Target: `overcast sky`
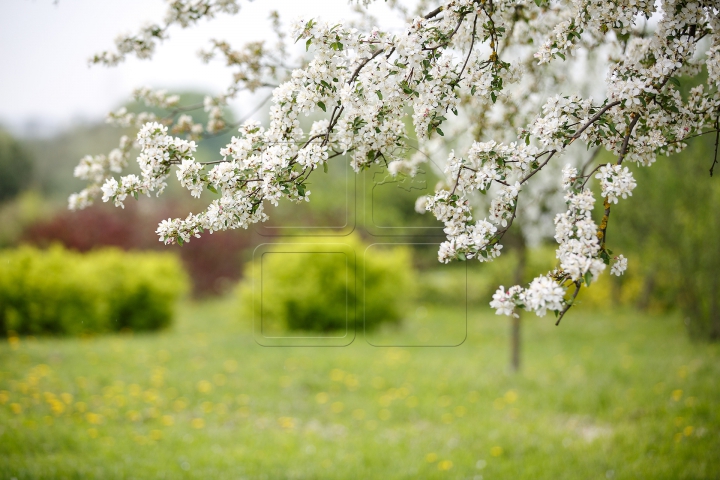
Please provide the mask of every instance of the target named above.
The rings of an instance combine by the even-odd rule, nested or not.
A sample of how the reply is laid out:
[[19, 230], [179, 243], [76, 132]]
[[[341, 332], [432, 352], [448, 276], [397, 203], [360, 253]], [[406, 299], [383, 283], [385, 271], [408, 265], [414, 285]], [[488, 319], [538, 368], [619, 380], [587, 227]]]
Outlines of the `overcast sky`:
[[111, 48], [117, 33], [134, 31], [146, 21], [161, 21], [166, 8], [164, 0], [58, 0], [1, 0], [0, 8], [0, 123], [20, 132], [25, 131], [31, 120], [56, 129], [68, 126], [74, 122], [100, 120], [109, 111], [128, 99], [133, 88], [140, 86], [176, 89], [199, 89], [215, 92], [223, 90], [229, 82], [229, 72], [218, 62], [204, 65], [196, 55], [197, 50], [207, 47], [209, 38], [225, 39], [238, 46], [249, 40], [268, 38], [269, 24], [267, 18], [271, 10], [279, 10], [285, 24], [300, 16], [321, 16], [326, 20], [347, 17], [349, 10], [346, 0], [256, 0], [253, 4], [243, 0], [240, 14], [233, 16], [222, 16], [211, 22], [204, 22], [186, 31], [174, 26], [170, 33], [171, 39], [160, 45], [152, 62], [132, 58], [116, 67], [89, 66], [87, 61], [94, 53]]

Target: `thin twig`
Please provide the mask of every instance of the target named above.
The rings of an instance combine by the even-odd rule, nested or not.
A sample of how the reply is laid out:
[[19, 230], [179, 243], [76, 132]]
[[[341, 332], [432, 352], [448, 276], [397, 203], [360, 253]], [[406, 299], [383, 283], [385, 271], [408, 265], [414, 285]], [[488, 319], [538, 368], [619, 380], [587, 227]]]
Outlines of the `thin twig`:
[[718, 149], [720, 141], [720, 113], [716, 119], [715, 123], [716, 133], [715, 144], [714, 159], [713, 163], [710, 169], [710, 175], [712, 178], [715, 165], [718, 163]]
[[571, 307], [572, 307], [582, 285], [580, 281], [573, 282], [576, 286], [576, 289], [571, 299], [559, 315], [555, 325], [558, 326], [563, 317]]

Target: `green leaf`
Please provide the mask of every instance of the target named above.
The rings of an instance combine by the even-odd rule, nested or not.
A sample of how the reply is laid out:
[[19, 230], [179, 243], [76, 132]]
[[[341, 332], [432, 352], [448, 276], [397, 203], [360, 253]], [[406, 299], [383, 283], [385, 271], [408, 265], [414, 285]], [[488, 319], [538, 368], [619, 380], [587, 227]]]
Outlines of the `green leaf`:
[[306, 189], [306, 185], [302, 184], [298, 184], [297, 187], [298, 193], [300, 196], [304, 196], [305, 194]]
[[323, 166], [324, 173], [328, 173], [328, 165], [326, 161], [325, 163], [324, 161]]
[[310, 38], [306, 41], [306, 51], [310, 50], [309, 49], [310, 44], [311, 46], [312, 41], [312, 37]]
[[178, 236], [177, 238], [177, 242], [181, 247], [184, 243], [184, 242], [182, 238]]
[[208, 184], [207, 187], [207, 189], [214, 193], [218, 193], [217, 189], [211, 184]]
[[376, 90], [376, 93], [380, 101], [381, 99], [382, 101], [383, 97], [382, 94], [380, 90]]
[[137, 199], [138, 201], [138, 194], [136, 190], [135, 192], [134, 190], [133, 195], [136, 201]]
[[467, 259], [464, 253], [460, 252], [459, 254], [458, 252], [457, 258], [461, 261], [466, 261]]
[[445, 136], [444, 135], [443, 131], [439, 128], [436, 128], [437, 133], [441, 136]]
[[325, 112], [326, 112], [326, 108], [325, 104], [321, 101], [317, 103], [318, 106]]

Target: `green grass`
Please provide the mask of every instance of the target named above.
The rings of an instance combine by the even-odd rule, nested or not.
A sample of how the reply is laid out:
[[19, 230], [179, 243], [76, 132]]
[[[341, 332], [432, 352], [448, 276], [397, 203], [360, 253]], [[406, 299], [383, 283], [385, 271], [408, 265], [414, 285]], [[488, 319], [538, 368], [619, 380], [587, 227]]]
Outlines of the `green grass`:
[[[21, 479], [60, 478], [421, 478], [640, 479], [720, 478], [720, 350], [717, 345], [691, 344], [678, 317], [648, 317], [628, 312], [606, 315], [571, 312], [556, 329], [552, 318], [527, 318], [524, 324], [524, 368], [520, 375], [507, 372], [507, 321], [486, 311], [470, 310], [467, 340], [457, 348], [379, 348], [368, 345], [360, 331], [354, 343], [345, 348], [265, 348], [255, 343], [248, 323], [237, 321], [231, 300], [184, 304], [174, 329], [155, 335], [120, 335], [81, 339], [19, 339], [0, 345], [0, 477]], [[459, 312], [436, 310], [426, 315], [425, 324], [379, 333], [389, 342], [420, 338], [429, 325]]]

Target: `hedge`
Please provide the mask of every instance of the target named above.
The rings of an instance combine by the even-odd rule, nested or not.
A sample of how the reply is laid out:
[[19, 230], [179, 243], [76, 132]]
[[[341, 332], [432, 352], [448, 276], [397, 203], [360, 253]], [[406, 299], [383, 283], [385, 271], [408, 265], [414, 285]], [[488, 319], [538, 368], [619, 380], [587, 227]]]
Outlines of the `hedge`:
[[6, 335], [10, 332], [29, 335], [46, 334], [75, 335], [126, 330], [139, 331], [160, 329], [169, 325], [173, 317], [176, 300], [187, 291], [188, 279], [177, 258], [169, 253], [129, 253], [114, 249], [97, 250], [87, 253], [78, 253], [56, 245], [46, 250], [25, 246], [16, 249], [0, 251], [0, 335]]

